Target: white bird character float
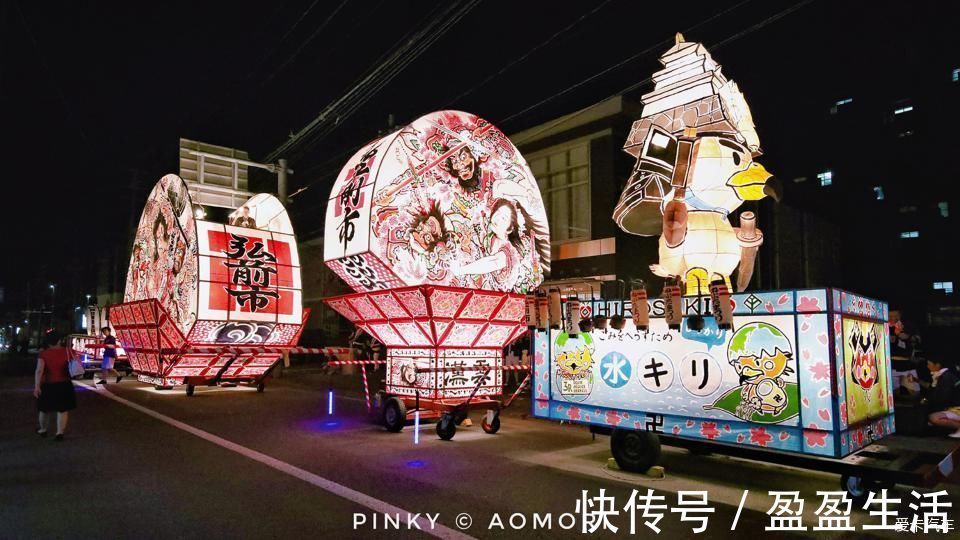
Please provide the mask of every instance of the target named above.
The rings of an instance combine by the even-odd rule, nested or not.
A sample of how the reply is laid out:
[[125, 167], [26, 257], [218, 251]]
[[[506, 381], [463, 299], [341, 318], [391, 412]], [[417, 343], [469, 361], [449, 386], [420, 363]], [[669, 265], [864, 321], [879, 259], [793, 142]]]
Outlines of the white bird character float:
[[686, 294], [706, 294], [709, 282], [721, 276], [725, 282], [740, 264], [737, 289], [742, 291], [749, 283], [757, 247], [762, 243], [762, 234], [755, 226], [755, 217], [752, 212], [741, 213], [741, 228], [735, 230], [728, 218], [745, 200], [758, 200], [769, 195], [780, 201], [779, 183], [754, 159], [762, 153], [750, 111], [736, 84], [724, 77], [719, 66], [702, 44], [684, 41], [678, 33], [676, 43], [659, 58], [665, 67], [653, 75], [655, 89], [642, 97], [644, 106], [641, 118], [634, 122], [624, 150], [637, 158], [636, 166], [614, 212], [614, 219], [625, 232], [645, 236], [659, 235], [659, 263], [650, 266], [655, 275], [680, 279], [687, 283]]

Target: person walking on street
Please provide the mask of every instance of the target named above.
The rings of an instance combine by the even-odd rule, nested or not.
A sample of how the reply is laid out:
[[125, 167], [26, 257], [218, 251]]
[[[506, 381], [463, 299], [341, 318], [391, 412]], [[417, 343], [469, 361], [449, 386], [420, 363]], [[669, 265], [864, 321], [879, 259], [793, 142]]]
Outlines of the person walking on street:
[[116, 378], [114, 382], [118, 383], [122, 380], [122, 376], [114, 369], [116, 357], [117, 342], [115, 337], [111, 335], [111, 329], [107, 326], [100, 328], [103, 335], [103, 348], [100, 380], [95, 384], [107, 385], [107, 377], [111, 371]]
[[74, 387], [70, 376], [68, 364], [71, 352], [64, 345], [64, 340], [54, 334], [48, 334], [46, 341], [47, 346], [39, 353], [35, 375], [34, 395], [37, 399], [37, 405], [39, 413], [39, 426], [36, 432], [42, 437], [47, 437], [48, 416], [56, 412], [56, 441], [62, 441], [66, 430], [70, 411], [76, 407], [76, 401]]

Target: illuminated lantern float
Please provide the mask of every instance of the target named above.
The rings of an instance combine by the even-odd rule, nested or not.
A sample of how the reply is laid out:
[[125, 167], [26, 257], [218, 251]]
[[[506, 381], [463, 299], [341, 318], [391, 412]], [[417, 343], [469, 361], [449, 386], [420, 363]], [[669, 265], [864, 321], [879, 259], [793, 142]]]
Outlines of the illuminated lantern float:
[[[627, 316], [625, 327], [591, 332], [590, 339], [569, 336], [559, 330], [537, 331], [534, 343], [534, 416], [592, 424], [603, 429], [613, 428], [612, 451], [621, 467], [645, 471], [659, 456], [659, 435], [682, 440], [695, 440], [837, 458], [847, 455], [894, 431], [887, 304], [835, 289], [744, 292], [762, 236], [751, 213], [741, 213], [739, 229], [729, 223], [730, 214], [745, 201], [778, 194], [775, 183], [754, 159], [759, 153], [759, 140], [743, 96], [700, 43], [688, 43], [680, 38], [660, 59], [666, 68], [654, 74], [655, 89], [643, 97], [643, 116], [635, 122], [624, 149], [638, 160], [613, 218], [628, 233], [659, 236], [659, 261], [652, 270], [669, 280], [662, 297], [632, 303], [617, 301], [584, 301], [591, 315]], [[737, 293], [730, 294], [730, 276], [739, 263]]]
[[248, 383], [263, 391], [266, 380], [284, 351], [296, 344], [308, 314], [302, 307], [300, 270], [296, 239], [287, 213], [278, 199], [268, 194], [257, 194], [229, 217], [232, 225], [197, 219], [186, 183], [173, 174], [164, 176], [150, 193], [139, 224], [131, 258], [123, 303], [110, 308], [110, 320], [139, 380], [164, 388], [185, 384], [189, 396], [197, 384]]
[[328, 299], [327, 304], [387, 346], [386, 387], [379, 409], [387, 428], [398, 432], [416, 408], [421, 418], [438, 417], [437, 433], [449, 440], [467, 409], [488, 409], [482, 427], [491, 434], [498, 429], [503, 365], [502, 350], [526, 331], [525, 293], [537, 288], [549, 263], [549, 236], [544, 207], [533, 174], [513, 144], [493, 125], [471, 114], [447, 110], [426, 115], [407, 126], [360, 149], [343, 168], [333, 188], [325, 217], [325, 263], [358, 293]]

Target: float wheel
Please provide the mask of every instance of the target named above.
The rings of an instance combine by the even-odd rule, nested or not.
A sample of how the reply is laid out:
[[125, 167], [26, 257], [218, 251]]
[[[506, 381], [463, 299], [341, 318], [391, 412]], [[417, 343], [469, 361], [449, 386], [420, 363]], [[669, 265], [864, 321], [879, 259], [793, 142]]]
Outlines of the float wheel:
[[615, 460], [620, 468], [629, 472], [644, 473], [659, 461], [661, 451], [660, 439], [656, 434], [644, 431], [615, 429], [611, 437], [611, 451]]
[[455, 435], [457, 428], [453, 415], [449, 414], [444, 414], [436, 425], [436, 431], [439, 438], [443, 440], [451, 440]]
[[403, 401], [396, 397], [390, 397], [384, 402], [382, 414], [383, 424], [389, 432], [399, 432], [403, 429], [406, 419], [406, 407]]
[[485, 416], [482, 422], [481, 426], [486, 434], [496, 434], [499, 430], [501, 425], [499, 415], [495, 415], [490, 423], [487, 423]]

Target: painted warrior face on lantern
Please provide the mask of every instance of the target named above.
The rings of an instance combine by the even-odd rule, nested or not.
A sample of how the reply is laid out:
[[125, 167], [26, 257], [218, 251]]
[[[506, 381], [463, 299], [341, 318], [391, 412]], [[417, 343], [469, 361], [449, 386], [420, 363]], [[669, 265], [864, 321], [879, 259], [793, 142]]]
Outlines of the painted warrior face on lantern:
[[479, 188], [481, 171], [478, 161], [468, 147], [463, 147], [448, 158], [446, 162], [446, 168], [457, 180], [460, 186], [466, 191], [473, 191]]
[[428, 252], [432, 251], [440, 244], [446, 242], [449, 238], [449, 233], [446, 228], [444, 222], [444, 218], [438, 207], [434, 205], [428, 212], [421, 213], [414, 217], [411, 227], [410, 233], [412, 242], [419, 247], [421, 251]]
[[550, 243], [546, 211], [532, 171], [506, 136], [489, 123], [477, 116], [459, 111], [438, 111], [424, 116], [390, 134], [366, 144], [347, 162], [334, 184], [327, 207], [324, 258], [327, 265], [357, 291], [425, 284], [504, 291], [525, 292], [539, 286], [549, 269]]

